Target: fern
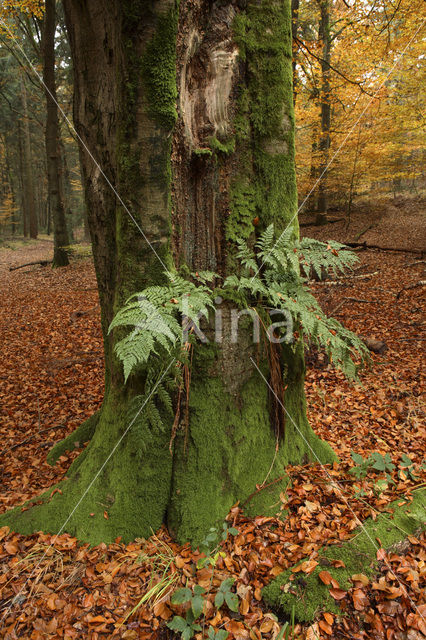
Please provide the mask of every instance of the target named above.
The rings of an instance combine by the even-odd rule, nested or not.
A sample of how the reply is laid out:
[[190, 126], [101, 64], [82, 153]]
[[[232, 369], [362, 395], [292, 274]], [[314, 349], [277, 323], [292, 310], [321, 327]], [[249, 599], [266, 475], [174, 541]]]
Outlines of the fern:
[[148, 445], [152, 440], [155, 433], [164, 432], [165, 428], [165, 422], [171, 423], [174, 415], [171, 391], [176, 385], [176, 381], [170, 374], [165, 376], [164, 371], [151, 368], [148, 372], [145, 384], [144, 394], [133, 397], [129, 405], [127, 418], [131, 426], [131, 432], [135, 446], [135, 450], [141, 455], [146, 449]]
[[[336, 320], [327, 317], [306, 285], [307, 279], [313, 270], [321, 278], [327, 271], [335, 274], [342, 273], [356, 263], [358, 259], [356, 255], [337, 242], [324, 243], [311, 239], [295, 240], [293, 230], [286, 230], [276, 241], [272, 224], [271, 224], [262, 234], [256, 243], [254, 250], [249, 249], [243, 241], [238, 241], [240, 259], [242, 270], [241, 275], [228, 277], [223, 285], [244, 293], [247, 298], [257, 297], [261, 305], [290, 312], [295, 326], [301, 329], [307, 342], [325, 348], [332, 362], [350, 378], [357, 378], [357, 368], [353, 358], [357, 355], [364, 361], [369, 358], [368, 350], [362, 341], [354, 334], [346, 329]], [[303, 270], [306, 277], [301, 276], [300, 265]], [[255, 275], [249, 276], [254, 269]]]
[[[327, 317], [306, 284], [312, 272], [321, 277], [326, 273], [338, 274], [353, 267], [358, 257], [338, 242], [323, 243], [312, 239], [296, 240], [293, 230], [287, 230], [276, 239], [272, 224], [259, 237], [253, 247], [240, 240], [237, 241], [238, 251], [239, 273], [227, 277], [220, 287], [237, 299], [241, 307], [254, 306], [277, 309], [290, 313], [295, 327], [302, 332], [307, 342], [324, 347], [335, 366], [340, 367], [349, 378], [356, 377], [355, 355], [367, 360], [368, 350], [360, 339], [333, 319]], [[200, 318], [208, 317], [210, 310], [214, 310], [214, 294], [213, 284], [222, 278], [216, 273], [209, 270], [191, 274], [193, 281], [187, 280], [176, 273], [168, 274], [168, 285], [150, 287], [130, 298], [112, 321], [109, 330], [125, 326], [133, 326], [133, 330], [115, 345], [116, 354], [123, 363], [125, 381], [137, 366], [144, 365], [148, 373], [144, 395], [138, 398], [140, 403], [148, 397], [152, 388], [151, 373], [159, 371], [166, 356], [170, 355], [182, 362], [182, 328], [194, 325], [199, 328]], [[162, 416], [172, 412], [171, 396], [165, 386], [159, 384], [154, 399], [149, 399], [137, 422], [144, 425], [144, 431], [160, 429]]]
[[209, 308], [214, 308], [211, 289], [203, 285], [197, 285], [184, 279], [176, 274], [171, 274], [169, 285], [148, 287], [143, 291], [130, 297], [123, 308], [116, 315], [110, 325], [109, 332], [118, 327], [127, 326], [134, 326], [134, 330], [116, 344], [115, 351], [118, 357], [123, 363], [125, 382], [136, 366], [147, 364], [152, 357], [163, 359], [166, 354], [172, 354], [176, 347], [180, 344], [182, 336], [182, 327], [179, 316], [185, 315], [189, 321], [199, 327], [200, 316], [208, 317]]

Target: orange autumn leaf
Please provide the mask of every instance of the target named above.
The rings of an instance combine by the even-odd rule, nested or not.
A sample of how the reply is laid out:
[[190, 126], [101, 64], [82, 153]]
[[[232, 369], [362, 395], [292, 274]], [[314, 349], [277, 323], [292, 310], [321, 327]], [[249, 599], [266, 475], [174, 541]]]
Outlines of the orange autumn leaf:
[[368, 599], [365, 595], [362, 589], [355, 589], [352, 593], [352, 598], [354, 606], [355, 609], [359, 611], [363, 611], [369, 603]]
[[328, 585], [331, 583], [332, 579], [332, 578], [331, 574], [327, 571], [323, 570], [325, 571], [321, 571], [318, 575], [319, 579], [324, 583], [322, 584]]
[[88, 615], [87, 618], [87, 622], [90, 624], [97, 624], [107, 622], [107, 620], [104, 616], [100, 615], [94, 616]]
[[370, 581], [368, 577], [363, 574], [355, 574], [351, 576], [351, 580], [355, 582], [356, 581], [360, 582], [365, 586], [367, 586], [368, 585]]
[[334, 616], [330, 613], [327, 612], [323, 614], [323, 615], [326, 621], [329, 625], [333, 625], [334, 621]]
[[244, 623], [232, 620], [225, 625], [225, 629], [234, 636], [235, 640], [248, 640], [250, 636], [249, 631], [245, 628]]
[[333, 567], [338, 568], [343, 568], [345, 567], [345, 563], [341, 560], [339, 559], [335, 559], [337, 560], [332, 560], [332, 563]]
[[346, 597], [347, 592], [343, 590], [339, 589], [334, 589], [334, 588], [329, 590], [329, 594], [336, 600], [341, 600]]
[[326, 634], [331, 635], [332, 635], [332, 627], [324, 620], [320, 620], [318, 623], [319, 626]]

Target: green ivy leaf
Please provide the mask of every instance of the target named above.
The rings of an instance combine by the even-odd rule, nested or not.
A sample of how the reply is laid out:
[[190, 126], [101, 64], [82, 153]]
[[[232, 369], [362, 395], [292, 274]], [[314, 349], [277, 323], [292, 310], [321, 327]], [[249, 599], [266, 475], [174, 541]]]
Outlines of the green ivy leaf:
[[196, 619], [200, 616], [203, 610], [204, 602], [203, 597], [200, 595], [196, 595], [192, 598], [191, 602], [191, 606], [194, 617]]
[[188, 625], [186, 621], [180, 616], [174, 616], [172, 620], [171, 621], [167, 623], [167, 627], [174, 631], [183, 632], [188, 628]]
[[223, 605], [224, 601], [224, 594], [223, 592], [219, 590], [216, 595], [215, 598], [215, 605], [218, 609]]
[[206, 591], [203, 587], [199, 585], [195, 585], [193, 589], [195, 595], [201, 595], [206, 593]]
[[359, 454], [353, 451], [351, 451], [351, 456], [353, 461], [358, 465], [362, 465], [364, 461], [364, 458]]
[[187, 626], [184, 631], [183, 631], [181, 636], [182, 640], [190, 640], [193, 636], [193, 629], [189, 626]]
[[172, 604], [182, 604], [191, 600], [192, 596], [192, 591], [188, 588], [179, 588], [173, 595], [171, 599]]
[[228, 607], [231, 611], [238, 612], [239, 608], [238, 603], [238, 595], [229, 591], [227, 591], [225, 595], [225, 600]]

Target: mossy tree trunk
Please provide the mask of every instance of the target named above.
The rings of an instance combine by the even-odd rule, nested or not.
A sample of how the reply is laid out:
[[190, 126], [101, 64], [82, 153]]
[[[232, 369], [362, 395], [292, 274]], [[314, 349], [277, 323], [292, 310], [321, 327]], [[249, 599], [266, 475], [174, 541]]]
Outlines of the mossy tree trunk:
[[[144, 376], [133, 375], [125, 386], [121, 367], [114, 354], [114, 343], [123, 334], [107, 332], [110, 322], [127, 297], [147, 285], [163, 283], [165, 266], [191, 270], [212, 269], [226, 275], [235, 269], [236, 237], [249, 239], [273, 221], [278, 230], [297, 223], [294, 160], [294, 120], [292, 100], [291, 29], [290, 2], [249, 1], [243, 10], [240, 2], [180, 1], [180, 8], [174, 0], [112, 2], [64, 0], [75, 73], [75, 124], [84, 143], [81, 150], [89, 222], [100, 297], [106, 368], [104, 402], [90, 444], [71, 467], [58, 492], [42, 504], [9, 518], [23, 531], [38, 528], [67, 531], [92, 542], [144, 536], [165, 521], [178, 539], [199, 542], [208, 528], [224, 518], [233, 503], [246, 500], [263, 480], [285, 475], [286, 464], [318, 456], [323, 462], [333, 459], [332, 450], [315, 436], [306, 419], [303, 352], [301, 343], [285, 347], [281, 352], [269, 343], [252, 344], [250, 327], [242, 330], [236, 345], [229, 339], [230, 302], [223, 303], [223, 342], [197, 345], [194, 349], [187, 422], [179, 428], [170, 454], [172, 423], [164, 433], [157, 433], [140, 460], [127, 411], [130, 398], [143, 390]], [[277, 510], [277, 496], [262, 490], [248, 503], [251, 511]], [[288, 413], [287, 417], [262, 378], [271, 381], [276, 372], [284, 382], [274, 386]]]

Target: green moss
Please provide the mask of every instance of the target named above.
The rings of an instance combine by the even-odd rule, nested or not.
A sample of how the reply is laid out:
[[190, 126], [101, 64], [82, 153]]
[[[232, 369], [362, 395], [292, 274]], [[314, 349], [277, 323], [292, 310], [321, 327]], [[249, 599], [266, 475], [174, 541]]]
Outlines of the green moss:
[[337, 456], [329, 444], [318, 437], [310, 426], [307, 418], [306, 401], [304, 386], [305, 369], [303, 347], [303, 343], [299, 341], [293, 344], [281, 344], [281, 362], [284, 373], [284, 379], [285, 393], [284, 397], [285, 413], [284, 442], [289, 464], [298, 464], [302, 461], [318, 462], [322, 464], [331, 463], [337, 460]]
[[176, 78], [176, 37], [178, 21], [178, 8], [174, 7], [165, 15], [159, 17], [155, 33], [148, 45], [142, 60], [142, 70], [145, 84], [147, 89], [151, 116], [165, 129], [172, 130], [177, 119], [176, 102], [177, 97]]
[[[239, 46], [240, 56], [246, 62], [248, 73], [247, 85], [241, 88], [238, 104], [238, 114], [235, 120], [237, 143], [252, 140], [251, 153], [244, 154], [242, 170], [236, 185], [247, 175], [251, 186], [250, 190], [238, 188], [236, 219], [231, 225], [235, 227], [244, 206], [241, 194], [245, 197], [247, 211], [251, 220], [255, 216], [259, 217], [261, 230], [273, 222], [277, 230], [282, 229], [294, 218], [297, 208], [297, 196], [294, 160], [294, 114], [292, 92], [291, 16], [289, 3], [272, 3], [267, 0], [248, 2], [247, 12], [238, 15], [234, 22], [234, 35]], [[292, 223], [297, 225], [297, 219]]]
[[[413, 492], [413, 501], [399, 508], [400, 499], [389, 505], [388, 511], [393, 511], [392, 515], [385, 513], [378, 516], [376, 520], [368, 519], [354, 533], [354, 537], [345, 542], [320, 549], [318, 558], [319, 564], [309, 576], [300, 573], [294, 574], [291, 569], [282, 573], [263, 590], [263, 597], [268, 605], [290, 616], [294, 607], [296, 619], [300, 621], [312, 621], [322, 611], [342, 613], [336, 602], [329, 594], [329, 588], [321, 582], [318, 576], [322, 570], [327, 570], [338, 582], [341, 588], [346, 589], [352, 587], [350, 576], [361, 573], [371, 578], [377, 571], [376, 551], [378, 538], [383, 548], [389, 548], [403, 540], [407, 535], [415, 533], [419, 528], [424, 528], [426, 520], [426, 489]], [[332, 566], [332, 560], [343, 560], [345, 567], [337, 568]], [[295, 576], [295, 580], [289, 581], [291, 575]]]
[[[168, 513], [168, 526], [180, 542], [188, 541], [197, 545], [204, 537], [209, 528], [223, 521], [231, 506], [239, 500], [241, 505], [251, 496], [244, 510], [250, 515], [264, 514], [271, 515], [279, 514], [281, 505], [279, 495], [287, 487], [286, 466], [290, 463], [298, 463], [306, 459], [317, 459], [310, 448], [322, 462], [331, 462], [337, 458], [331, 448], [314, 434], [307, 421], [303, 385], [303, 363], [299, 366], [297, 352], [291, 354], [295, 365], [286, 393], [285, 404], [291, 418], [285, 425], [285, 436], [276, 455], [276, 436], [270, 425], [270, 400], [267, 386], [256, 369], [248, 378], [244, 366], [240, 372], [239, 365], [230, 364], [227, 344], [221, 351], [215, 343], [197, 347], [194, 357], [189, 403], [189, 422], [187, 434], [181, 433], [176, 440], [171, 498]], [[267, 477], [270, 481], [281, 477], [280, 481], [265, 490], [256, 492], [256, 485], [263, 483]], [[259, 365], [264, 375], [268, 378], [268, 363], [260, 351]], [[247, 318], [248, 327], [240, 327], [240, 334], [245, 334], [247, 340], [251, 340], [251, 321]], [[238, 357], [244, 352], [244, 337]], [[232, 373], [226, 373], [231, 365]]]
[[192, 150], [192, 154], [196, 156], [204, 156], [211, 157], [213, 154], [212, 150], [209, 148], [195, 148], [193, 149]]
[[92, 544], [113, 542], [118, 535], [127, 542], [137, 537], [146, 537], [163, 523], [170, 490], [172, 461], [168, 447], [171, 431], [155, 435], [140, 464], [130, 432], [119, 441], [129, 423], [127, 413], [127, 401], [122, 394], [110, 393], [103, 406], [97, 429], [89, 445], [69, 469], [66, 479], [57, 486], [61, 490], [52, 496], [53, 487], [37, 499], [40, 503], [22, 512], [20, 507], [0, 515], [0, 526], [8, 524], [13, 530], [28, 534], [40, 530], [52, 533], [64, 531]]
[[235, 179], [231, 185], [230, 194], [230, 214], [226, 223], [225, 234], [227, 242], [236, 243], [238, 239], [248, 239], [254, 230], [253, 221], [257, 214], [256, 201], [256, 191], [249, 174], [245, 176], [241, 175]]
[[225, 142], [221, 142], [217, 137], [210, 137], [208, 141], [210, 148], [213, 152], [226, 154], [227, 155], [235, 152], [236, 141], [234, 136], [229, 140]]
[[[186, 452], [184, 448], [185, 434], [180, 435], [176, 443], [174, 462], [172, 493], [168, 514], [168, 526], [180, 542], [189, 541], [196, 546], [204, 537], [210, 528], [223, 521], [231, 506], [239, 500], [244, 501], [255, 489], [256, 482], [262, 482], [271, 466], [275, 451], [275, 441], [272, 431], [265, 427], [269, 421], [267, 405], [267, 388], [260, 384], [257, 376], [253, 376], [244, 386], [237, 398], [225, 390], [223, 381], [215, 377], [204, 378], [197, 375], [197, 380], [192, 380], [190, 399], [190, 421]], [[271, 496], [265, 492], [256, 506], [259, 514], [269, 510], [278, 511], [277, 494]], [[279, 456], [275, 461], [272, 473], [274, 477], [285, 474], [285, 466]]]
[[81, 425], [65, 438], [54, 445], [47, 456], [47, 462], [51, 465], [55, 465], [61, 455], [62, 455], [67, 451], [72, 451], [78, 442], [78, 447], [87, 442], [92, 438], [100, 417], [100, 411], [98, 411], [81, 424]]

